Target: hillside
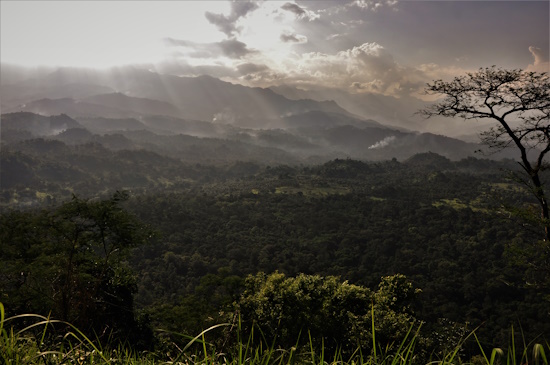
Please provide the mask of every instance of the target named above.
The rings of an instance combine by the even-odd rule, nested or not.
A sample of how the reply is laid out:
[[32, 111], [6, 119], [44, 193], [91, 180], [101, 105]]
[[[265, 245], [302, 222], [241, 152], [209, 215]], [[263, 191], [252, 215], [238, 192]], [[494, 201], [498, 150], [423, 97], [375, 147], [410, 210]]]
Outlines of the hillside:
[[[262, 129], [253, 129], [224, 124], [166, 116], [138, 116], [134, 118], [82, 117], [72, 118], [65, 114], [47, 116], [26, 112], [11, 113], [2, 115], [3, 142], [8, 146], [12, 143], [31, 138], [61, 138], [65, 143], [73, 144], [112, 139], [109, 135], [117, 134], [139, 143], [134, 147], [150, 150], [172, 157], [177, 157], [190, 162], [250, 160], [267, 163], [289, 163], [310, 162], [317, 163], [336, 158], [350, 158], [370, 160], [381, 160], [395, 158], [403, 160], [417, 153], [434, 152], [455, 160], [475, 155], [483, 146], [439, 135], [409, 132], [388, 128], [375, 122], [338, 114], [315, 111], [283, 118], [274, 128]], [[61, 136], [55, 135], [72, 128], [85, 128], [91, 134], [72, 140], [68, 131]], [[496, 159], [514, 156], [514, 151], [505, 151], [499, 154], [487, 156]], [[147, 131], [150, 141], [139, 136], [139, 142], [135, 140], [138, 131]], [[109, 110], [93, 104], [93, 110], [99, 110], [104, 115], [110, 115]], [[118, 146], [112, 141], [109, 148], [131, 148], [125, 144]], [[127, 115], [128, 113], [117, 110], [116, 115]], [[70, 105], [82, 105], [78, 103], [70, 102]], [[186, 142], [175, 143], [178, 139]], [[229, 148], [225, 153], [223, 148]]]
[[[524, 275], [536, 273], [510, 257], [510, 252], [538, 238], [541, 233], [518, 218], [510, 220], [510, 213], [501, 209], [508, 204], [527, 207], [534, 202], [530, 195], [502, 176], [502, 169], [517, 169], [513, 161], [496, 162], [471, 158], [455, 162], [434, 153], [415, 155], [405, 161], [365, 162], [347, 159], [308, 166], [269, 166], [248, 162], [234, 162], [211, 166], [185, 162], [141, 149], [109, 150], [98, 142], [71, 146], [59, 141], [38, 139], [17, 144], [17, 151], [2, 150], [2, 205], [14, 208], [48, 207], [70, 199], [73, 190], [95, 202], [109, 191], [128, 189], [133, 197], [124, 205], [143, 222], [157, 230], [160, 235], [151, 244], [133, 249], [130, 263], [137, 276], [136, 306], [148, 312], [152, 326], [196, 334], [204, 320], [223, 321], [219, 311], [228, 309], [242, 289], [241, 282], [250, 273], [280, 271], [291, 277], [300, 274], [334, 275], [355, 284], [374, 289], [381, 277], [398, 273], [406, 275], [422, 291], [415, 305], [415, 318], [424, 321], [426, 334], [456, 328], [471, 329], [480, 325], [477, 334], [487, 342], [496, 345], [506, 341], [509, 324], [519, 320], [526, 336], [548, 333], [546, 304], [538, 289], [522, 285]], [[201, 311], [187, 312], [183, 307], [200, 305]], [[145, 132], [138, 132], [143, 139], [152, 139]]]
[[[36, 296], [34, 290], [39, 278], [20, 283], [21, 273], [43, 271], [45, 280], [60, 282], [58, 265], [64, 265], [64, 258], [48, 264], [53, 256], [66, 258], [56, 247], [59, 232], [84, 222], [84, 230], [96, 217], [95, 212], [121, 205], [141, 223], [118, 226], [122, 211], [102, 216], [115, 218], [116, 234], [136, 234], [150, 228], [156, 233], [147, 233], [149, 244], [132, 246], [117, 263], [119, 271], [105, 271], [111, 279], [98, 287], [122, 302], [93, 312], [116, 317], [117, 333], [133, 333], [128, 337], [134, 346], [156, 347], [159, 338], [147, 332], [149, 327], [198, 334], [208, 324], [226, 323], [237, 309], [234, 303], [255, 303], [256, 293], [248, 297], [251, 279], [261, 284], [265, 274], [284, 275], [291, 280], [341, 281], [375, 293], [382, 280], [398, 274], [420, 290], [414, 300], [408, 299], [406, 318], [394, 315], [395, 308], [380, 309], [384, 302], [377, 301], [377, 313], [385, 313], [378, 339], [401, 339], [401, 333], [390, 329], [398, 323], [423, 323], [419, 338], [430, 339], [431, 333], [450, 333], [442, 342], [421, 342], [419, 355], [443, 349], [448, 338], [457, 338], [479, 326], [476, 333], [488, 347], [507, 342], [510, 324], [519, 322], [526, 338], [549, 334], [544, 275], [531, 263], [544, 264], [532, 244], [540, 239], [542, 231], [534, 222], [523, 218], [536, 204], [529, 192], [506, 177], [503, 171], [519, 172], [514, 160], [494, 161], [469, 157], [466, 151], [474, 145], [442, 136], [405, 132], [342, 116], [322, 115], [328, 123], [320, 127], [310, 122], [292, 128], [259, 130], [217, 125], [208, 122], [158, 116], [139, 119], [81, 118], [77, 121], [66, 115], [45, 116], [23, 112], [2, 115], [2, 147], [0, 157], [0, 238], [8, 244], [0, 271], [10, 285], [2, 288], [9, 316], [22, 311], [41, 314], [57, 296]], [[82, 252], [74, 272], [85, 278], [99, 274], [86, 262], [97, 250]], [[99, 319], [85, 320], [89, 314], [82, 313], [71, 318], [88, 333], [104, 325]], [[93, 229], [84, 236], [91, 243], [102, 229]], [[372, 161], [349, 159], [351, 154], [371, 157]], [[296, 340], [293, 333], [280, 342], [285, 345]], [[252, 314], [241, 322], [248, 332]], [[530, 277], [538, 286], [525, 286], [525, 277]], [[326, 351], [333, 351], [332, 342], [328, 340]], [[472, 357], [479, 352], [466, 346]], [[384, 159], [387, 150], [396, 158]], [[468, 158], [456, 159], [460, 150]], [[104, 199], [114, 193], [114, 203]], [[354, 125], [337, 123], [355, 120]], [[415, 148], [423, 152], [411, 156]], [[253, 305], [248, 313], [258, 313]], [[516, 216], [517, 208], [525, 214]], [[56, 309], [55, 316], [65, 315]], [[433, 150], [448, 151], [440, 155]]]

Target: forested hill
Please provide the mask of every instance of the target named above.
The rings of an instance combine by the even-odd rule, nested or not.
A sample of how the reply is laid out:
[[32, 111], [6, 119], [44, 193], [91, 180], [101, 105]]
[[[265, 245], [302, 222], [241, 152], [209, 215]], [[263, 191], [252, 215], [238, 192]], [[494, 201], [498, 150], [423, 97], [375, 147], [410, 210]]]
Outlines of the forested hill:
[[[369, 162], [346, 158], [326, 160], [328, 156], [342, 154], [333, 148], [318, 156], [324, 142], [372, 153], [371, 144], [392, 137], [390, 142], [411, 139], [430, 142], [426, 146], [446, 146], [441, 137], [393, 131], [373, 125], [361, 128], [349, 125], [312, 129], [305, 124], [295, 134], [282, 130], [248, 131], [225, 127], [220, 129], [204, 122], [155, 117], [150, 120], [96, 118], [77, 120], [65, 115], [47, 117], [29, 113], [15, 113], [3, 118], [0, 188], [0, 202], [3, 212], [2, 243], [11, 244], [2, 259], [7, 261], [0, 274], [13, 279], [1, 290], [10, 314], [29, 312], [48, 314], [47, 299], [22, 290], [20, 272], [35, 271], [51, 258], [66, 255], [55, 250], [55, 232], [43, 238], [41, 226], [49, 232], [49, 218], [42, 214], [69, 214], [64, 204], [97, 204], [117, 190], [129, 192], [131, 197], [123, 206], [159, 234], [150, 244], [131, 248], [120, 269], [135, 278], [116, 289], [132, 314], [133, 302], [147, 326], [198, 334], [206, 324], [224, 323], [242, 294], [248, 274], [281, 272], [291, 277], [300, 274], [334, 275], [351, 283], [375, 289], [383, 276], [403, 274], [422, 290], [415, 305], [416, 319], [427, 323], [423, 331], [446, 333], [451, 338], [481, 325], [477, 333], [489, 345], [505, 345], [511, 326], [519, 324], [528, 338], [550, 334], [544, 257], [536, 249], [542, 230], [524, 217], [538, 211], [530, 193], [513, 178], [519, 167], [513, 160], [495, 161], [471, 157], [454, 160], [432, 152], [409, 155], [413, 150], [393, 148], [398, 158]], [[118, 325], [133, 333], [134, 327], [124, 327], [125, 320]], [[26, 247], [34, 247], [20, 254], [13, 254]], [[203, 136], [179, 134], [192, 131]]]
[[[151, 327], [198, 334], [204, 326], [225, 322], [244, 287], [244, 279], [248, 274], [282, 272], [289, 276], [304, 274], [334, 275], [343, 280], [375, 289], [383, 276], [403, 274], [422, 291], [414, 305], [416, 319], [427, 322], [423, 328], [428, 339], [431, 332], [448, 333], [441, 344], [479, 326], [477, 333], [485, 346], [507, 343], [510, 327], [520, 325], [527, 338], [550, 334], [545, 278], [536, 268], [541, 257], [536, 250], [536, 243], [541, 237], [541, 229], [516, 216], [508, 207], [514, 206], [530, 211], [534, 204], [530, 195], [506, 177], [506, 171], [517, 169], [514, 161], [498, 162], [472, 158], [454, 162], [434, 153], [419, 154], [404, 161], [365, 162], [347, 159], [309, 166], [264, 166], [252, 163], [238, 163], [224, 167], [188, 165], [150, 152], [119, 151], [129, 158], [138, 158], [142, 170], [133, 170], [135, 189], [123, 207], [157, 233], [149, 244], [133, 247], [123, 267], [134, 272], [136, 309]], [[48, 170], [47, 165], [34, 165], [22, 155], [14, 153], [6, 157], [27, 167], [29, 172], [68, 174], [66, 180], [58, 180], [58, 185], [33, 180], [24, 188], [17, 182], [2, 191], [4, 203], [12, 206], [28, 197], [27, 213], [6, 210], [2, 216], [3, 236], [8, 248], [3, 275], [11, 278], [10, 267], [25, 273], [25, 263], [11, 253], [21, 249], [8, 245], [26, 241], [41, 221], [28, 208], [38, 204], [49, 209], [67, 199], [67, 192], [86, 191], [91, 203], [110, 210], [111, 203], [96, 203], [121, 181], [110, 180], [109, 159], [97, 164], [94, 159], [81, 157], [84, 163], [95, 164], [97, 178], [75, 185], [68, 165], [66, 170]], [[23, 311], [42, 312], [44, 301], [26, 290], [8, 291], [3, 299], [11, 314]], [[60, 154], [68, 147], [59, 142], [44, 142], [43, 149]], [[61, 217], [75, 208], [65, 207], [51, 217]], [[21, 255], [32, 257], [39, 252], [34, 249]], [[54, 246], [45, 246], [48, 252], [55, 252]], [[42, 270], [30, 261], [33, 271]], [[41, 262], [49, 256], [36, 256]], [[144, 176], [146, 169], [156, 172]], [[13, 286], [21, 286], [16, 277]]]
[[151, 312], [158, 322], [178, 321], [178, 325], [198, 323], [184, 308], [195, 300], [216, 313], [216, 305], [231, 300], [231, 279], [259, 271], [270, 272], [278, 270], [290, 275], [301, 273], [339, 276], [344, 280], [372, 287], [378, 283], [381, 276], [399, 273], [407, 275], [422, 291], [420, 305], [423, 320], [433, 324], [444, 319], [471, 327], [482, 326], [480, 333], [487, 335], [486, 340], [503, 341], [511, 324], [520, 322], [524, 330], [532, 334], [549, 333], [547, 303], [536, 289], [523, 286], [527, 271], [516, 266], [522, 257], [514, 251], [537, 240], [536, 228], [523, 226], [502, 209], [505, 202], [521, 206], [531, 203], [527, 195], [503, 177], [502, 168], [514, 165], [471, 159], [454, 163], [435, 154], [417, 155], [406, 162], [365, 163], [351, 160], [337, 160], [315, 167], [293, 168], [286, 166], [268, 168], [241, 178], [203, 185], [186, 193], [160, 193], [132, 198], [130, 207], [141, 219], [158, 228], [163, 237], [153, 245], [135, 250], [133, 265], [140, 274], [140, 288], [136, 301], [145, 308], [155, 308]]
[[[0, 119], [2, 145], [5, 151], [19, 151], [25, 154], [32, 152], [27, 146], [43, 144], [41, 140], [62, 142], [70, 147], [94, 144], [100, 145], [107, 150], [103, 156], [115, 151], [126, 150], [130, 151], [145, 150], [186, 162], [213, 165], [225, 165], [240, 161], [252, 161], [263, 164], [317, 164], [337, 158], [347, 158], [376, 161], [394, 158], [404, 160], [417, 153], [434, 152], [454, 160], [475, 156], [474, 151], [485, 148], [478, 144], [470, 143], [440, 135], [399, 130], [382, 125], [372, 120], [363, 120], [349, 115], [325, 111], [310, 111], [282, 117], [278, 123], [261, 129], [257, 126], [240, 126], [232, 124], [155, 115], [121, 115], [115, 118], [101, 115], [71, 117], [66, 114], [47, 116], [27, 112], [3, 113]], [[50, 164], [60, 160], [67, 160], [66, 156], [52, 156], [48, 149], [48, 154], [37, 157], [54, 159], [45, 163]], [[486, 158], [497, 159], [515, 156], [507, 150], [496, 155], [488, 154]], [[84, 153], [89, 154], [84, 146], [80, 151], [71, 151], [72, 155]], [[110, 161], [118, 161], [115, 155]]]

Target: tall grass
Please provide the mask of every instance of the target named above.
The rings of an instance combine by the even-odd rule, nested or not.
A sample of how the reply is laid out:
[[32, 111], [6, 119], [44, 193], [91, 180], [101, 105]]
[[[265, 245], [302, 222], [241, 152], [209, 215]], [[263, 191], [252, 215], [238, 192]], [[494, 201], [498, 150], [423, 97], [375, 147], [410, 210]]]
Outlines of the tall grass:
[[526, 343], [525, 338], [522, 331], [521, 341], [522, 340], [520, 353], [518, 350], [514, 328], [512, 327], [511, 332], [510, 343], [506, 351], [506, 352], [500, 348], [493, 348], [490, 357], [487, 357], [486, 353], [481, 345], [479, 340], [475, 334], [473, 334], [480, 349], [484, 361], [484, 365], [495, 365], [499, 364], [514, 365], [525, 365], [529, 364], [542, 365], [548, 365], [548, 360], [546, 355], [546, 351], [550, 351], [550, 345], [547, 341], [544, 345], [533, 341]]
[[[510, 343], [507, 349], [496, 348], [487, 353], [474, 331], [465, 337], [449, 352], [441, 358], [426, 362], [421, 360], [417, 349], [420, 327], [411, 325], [405, 337], [398, 346], [384, 346], [376, 341], [376, 331], [372, 327], [372, 351], [368, 354], [363, 353], [360, 346], [350, 355], [345, 355], [338, 348], [329, 358], [326, 353], [323, 338], [319, 349], [314, 347], [315, 341], [308, 330], [309, 347], [300, 347], [300, 334], [294, 347], [285, 350], [276, 346], [276, 339], [269, 344], [260, 329], [254, 327], [246, 338], [242, 338], [241, 322], [239, 317], [235, 324], [225, 323], [212, 326], [195, 336], [165, 331], [160, 331], [163, 335], [182, 340], [185, 345], [178, 345], [177, 341], [171, 341], [172, 350], [165, 352], [147, 352], [139, 353], [127, 347], [106, 348], [99, 345], [99, 341], [93, 341], [78, 329], [69, 323], [34, 314], [24, 314], [5, 318], [5, 310], [0, 302], [0, 365], [38, 364], [45, 365], [70, 364], [84, 365], [117, 364], [143, 365], [164, 364], [208, 365], [226, 364], [231, 365], [294, 365], [298, 364], [317, 365], [333, 364], [338, 365], [413, 365], [425, 363], [432, 365], [462, 364], [466, 365], [548, 365], [547, 355], [550, 351], [550, 343], [526, 343], [523, 337], [518, 344], [512, 327]], [[481, 355], [469, 360], [462, 359], [458, 355], [465, 342], [473, 337], [479, 347]], [[221, 337], [217, 331], [224, 330], [234, 336], [235, 344], [224, 350], [226, 344], [215, 345], [213, 341]], [[17, 322], [26, 323], [21, 330], [15, 330]]]

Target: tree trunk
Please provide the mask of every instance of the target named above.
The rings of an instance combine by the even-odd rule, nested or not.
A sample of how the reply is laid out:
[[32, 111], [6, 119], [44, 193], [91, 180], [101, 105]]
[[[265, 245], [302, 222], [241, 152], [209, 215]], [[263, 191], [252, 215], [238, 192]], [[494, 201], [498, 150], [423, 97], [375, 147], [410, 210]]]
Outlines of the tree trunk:
[[545, 232], [545, 240], [550, 243], [550, 216], [548, 203], [539, 177], [538, 172], [537, 172], [532, 175], [532, 181], [535, 187], [535, 193], [541, 205], [541, 219], [542, 219]]
[[550, 242], [550, 223], [549, 218], [550, 220], [549, 213], [549, 209], [548, 204], [545, 198], [543, 196], [543, 199], [541, 203], [542, 209], [542, 216], [546, 237], [546, 241]]

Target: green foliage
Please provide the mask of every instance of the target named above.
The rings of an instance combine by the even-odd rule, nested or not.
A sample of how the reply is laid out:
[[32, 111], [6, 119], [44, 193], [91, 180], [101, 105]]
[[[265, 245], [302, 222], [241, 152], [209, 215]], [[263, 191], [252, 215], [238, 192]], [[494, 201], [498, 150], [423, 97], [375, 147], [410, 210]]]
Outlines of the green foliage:
[[[267, 343], [265, 336], [256, 341], [254, 329], [245, 337], [239, 320], [232, 334], [234, 346], [228, 348], [225, 344], [220, 347], [211, 341], [219, 335], [219, 329], [227, 328], [231, 324], [225, 323], [212, 326], [193, 336], [176, 333], [170, 333], [178, 338], [165, 351], [149, 352], [138, 352], [127, 346], [112, 347], [99, 345], [72, 324], [38, 315], [24, 314], [6, 318], [3, 306], [0, 302], [0, 363], [8, 365], [30, 364], [76, 364], [80, 365], [121, 364], [160, 364], [213, 365], [217, 364], [240, 365], [296, 364], [385, 365], [410, 365], [426, 363], [417, 347], [419, 332], [413, 332], [411, 327], [398, 346], [385, 347], [377, 340], [378, 334], [373, 324], [372, 347], [367, 353], [359, 346], [349, 356], [339, 350], [330, 355], [323, 339], [320, 340], [320, 347], [313, 346], [315, 340], [308, 331], [308, 346], [283, 348], [276, 342]], [[462, 364], [485, 365], [507, 364], [511, 365], [532, 363], [538, 365], [548, 365], [547, 353], [550, 349], [550, 345], [533, 342], [515, 341], [514, 332], [512, 327], [509, 346], [505, 352], [499, 348], [493, 348], [489, 359], [474, 331], [463, 339], [442, 356], [430, 358], [429, 364]], [[470, 358], [458, 356], [462, 351], [466, 338], [473, 335], [481, 351], [481, 355]], [[15, 332], [14, 322], [25, 320], [28, 327]], [[371, 311], [371, 318], [375, 320], [374, 311]]]
[[[340, 277], [352, 283], [375, 290], [381, 278], [403, 272], [421, 290], [415, 316], [426, 322], [422, 331], [434, 334], [433, 346], [438, 347], [446, 342], [445, 336], [459, 339], [467, 327], [483, 325], [477, 333], [497, 346], [505, 341], [510, 324], [519, 322], [529, 335], [548, 334], [550, 321], [543, 296], [547, 291], [524, 285], [525, 267], [520, 268], [510, 260], [509, 248], [536, 242], [538, 235], [501, 212], [499, 200], [493, 199], [494, 193], [505, 181], [499, 168], [510, 166], [509, 162], [496, 163], [475, 159], [444, 163], [427, 154], [406, 162], [361, 163], [339, 160], [316, 167], [269, 169], [253, 177], [202, 184], [191, 190], [137, 196], [128, 202], [128, 207], [144, 221], [158, 228], [164, 236], [152, 245], [135, 248], [131, 263], [139, 275], [136, 303], [150, 312], [154, 323], [159, 326], [189, 333], [198, 333], [208, 325], [214, 324], [220, 311], [227, 312], [227, 304], [234, 300], [239, 288], [230, 289], [224, 278], [232, 276], [242, 278], [260, 271], [271, 273], [278, 270], [288, 276], [303, 274]], [[522, 204], [530, 201], [521, 190], [511, 190], [504, 196], [512, 203]], [[460, 209], [448, 204], [433, 206], [442, 199], [458, 199], [468, 207]], [[325, 177], [325, 167], [328, 171], [352, 169], [341, 177]], [[316, 189], [339, 191], [334, 194], [311, 194]], [[210, 284], [208, 289], [201, 288], [205, 276]], [[281, 187], [288, 187], [286, 194], [277, 194]], [[448, 166], [446, 170], [438, 170], [440, 165]]]
[[[386, 342], [384, 329], [403, 335], [409, 327], [392, 328], [392, 324], [411, 315], [425, 322], [420, 334], [437, 356], [450, 352], [470, 326], [481, 326], [477, 332], [485, 346], [499, 346], [506, 342], [509, 325], [519, 322], [529, 337], [550, 334], [547, 294], [532, 266], [547, 259], [533, 250], [516, 256], [514, 249], [531, 246], [540, 236], [510, 217], [493, 195], [500, 191], [510, 206], [533, 203], [521, 189], [505, 189], [511, 183], [502, 177], [500, 169], [514, 167], [514, 163], [472, 159], [455, 162], [428, 153], [400, 163], [396, 161], [369, 163], [350, 160], [336, 160], [320, 166], [278, 166], [264, 169], [251, 163], [224, 167], [190, 165], [146, 151], [107, 151], [99, 145], [64, 147], [58, 143], [33, 143], [24, 148], [40, 148], [33, 156], [62, 153], [50, 151], [63, 147], [65, 156], [59, 163], [67, 168], [94, 171], [90, 178], [68, 179], [65, 187], [85, 192], [84, 196], [102, 195], [109, 186], [132, 181], [123, 177], [149, 170], [152, 176], [132, 198], [113, 205], [137, 216], [162, 234], [149, 245], [137, 245], [123, 239], [120, 250], [110, 245], [131, 230], [148, 237], [139, 224], [119, 225], [116, 213], [105, 215], [113, 224], [104, 232], [107, 245], [97, 244], [102, 238], [99, 212], [112, 210], [111, 198], [78, 199], [59, 210], [50, 206], [69, 190], [55, 190], [40, 176], [40, 191], [32, 185], [3, 190], [3, 201], [22, 209], [1, 214], [0, 294], [10, 315], [24, 313], [54, 314], [62, 319], [62, 293], [67, 293], [68, 315], [81, 329], [102, 335], [105, 328], [121, 334], [115, 325], [137, 325], [130, 320], [131, 300], [134, 296], [144, 324], [192, 335], [226, 319], [232, 302], [238, 300], [246, 275], [279, 270], [288, 277], [300, 275], [336, 276], [377, 293], [381, 277], [402, 273], [423, 291], [417, 294], [419, 301], [413, 306], [389, 300], [375, 305], [376, 312], [382, 313], [375, 323], [378, 339]], [[33, 172], [52, 174], [68, 172], [34, 164], [33, 159], [24, 161]], [[320, 339], [311, 331], [315, 347], [335, 348], [331, 338]], [[365, 314], [362, 325], [367, 339], [373, 323]], [[75, 318], [82, 309], [95, 323]], [[38, 203], [51, 208], [41, 212], [28, 209]], [[78, 244], [73, 248], [71, 238], [78, 232]], [[73, 251], [73, 270], [67, 270]], [[309, 333], [302, 331], [301, 340], [306, 341]]]
[[[414, 300], [412, 286], [403, 275], [383, 278], [378, 291], [374, 293], [367, 288], [340, 281], [338, 277], [300, 274], [296, 277], [287, 277], [281, 273], [276, 272], [269, 275], [262, 273], [248, 277], [245, 282], [245, 289], [237, 305], [237, 310], [243, 320], [245, 332], [250, 333], [254, 326], [258, 327], [268, 343], [275, 340], [282, 347], [291, 347], [301, 335], [307, 340], [305, 333], [309, 334], [311, 344], [318, 348], [322, 347], [333, 353], [338, 349], [346, 354], [353, 352], [358, 346], [365, 350], [372, 349], [372, 320], [376, 323], [375, 327], [378, 339], [386, 347], [399, 342], [405, 337], [416, 320], [409, 304]], [[374, 312], [374, 318], [371, 314], [372, 308]]]
[[[406, 334], [411, 324], [417, 322], [414, 316], [415, 314], [413, 307], [417, 300], [421, 290], [414, 288], [413, 284], [403, 275], [398, 274], [390, 276], [382, 277], [378, 289], [374, 294], [373, 300], [374, 304], [373, 308], [375, 315], [376, 332], [379, 339], [383, 339], [382, 343], [402, 339]], [[357, 326], [360, 326], [361, 321], [357, 321]]]
[[120, 206], [128, 197], [127, 193], [117, 192], [109, 200], [89, 201], [80, 199], [75, 196], [72, 200], [51, 211], [25, 212], [14, 211], [1, 216], [0, 240], [3, 265], [0, 273], [4, 279], [0, 288], [0, 294], [10, 314], [30, 312], [51, 315], [64, 321], [70, 321], [88, 333], [121, 335], [120, 331], [129, 333], [138, 326], [134, 319], [133, 296], [136, 290], [135, 278], [126, 260], [129, 249], [150, 239], [151, 231]]

